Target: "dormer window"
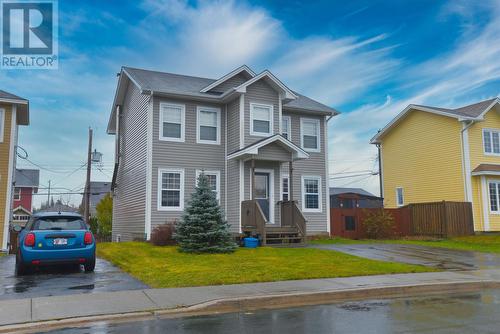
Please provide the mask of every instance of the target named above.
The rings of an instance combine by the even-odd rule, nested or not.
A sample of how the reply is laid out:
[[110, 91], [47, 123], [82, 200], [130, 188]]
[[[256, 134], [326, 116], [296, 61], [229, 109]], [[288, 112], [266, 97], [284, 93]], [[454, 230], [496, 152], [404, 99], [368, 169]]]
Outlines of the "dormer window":
[[267, 136], [272, 135], [273, 129], [273, 106], [269, 105], [250, 103], [250, 134], [254, 136]]

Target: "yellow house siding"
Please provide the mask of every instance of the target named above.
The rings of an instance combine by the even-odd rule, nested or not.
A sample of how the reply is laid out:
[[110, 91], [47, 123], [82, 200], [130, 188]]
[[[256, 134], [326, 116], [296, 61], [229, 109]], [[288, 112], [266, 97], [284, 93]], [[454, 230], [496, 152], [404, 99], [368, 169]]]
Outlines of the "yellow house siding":
[[483, 129], [498, 129], [500, 132], [500, 107], [498, 106], [490, 110], [484, 117], [484, 121], [477, 122], [469, 128], [469, 143], [470, 151], [471, 171], [480, 164], [483, 163], [500, 164], [500, 156], [488, 155], [484, 154], [483, 143]]
[[0, 142], [0, 249], [2, 248], [2, 244], [4, 228], [4, 225], [10, 223], [5, 221], [6, 206], [7, 196], [8, 183], [9, 161], [10, 144], [11, 126], [12, 115], [11, 107], [7, 105], [0, 104], [0, 109], [5, 109], [4, 121], [3, 138], [3, 142]]
[[[500, 108], [498, 105], [493, 108], [484, 116], [484, 120], [473, 124], [469, 129], [470, 168], [472, 170], [481, 164], [500, 164], [500, 156], [490, 155], [484, 153], [483, 142], [483, 129], [496, 129], [500, 130]], [[489, 199], [489, 194], [487, 186], [488, 181], [500, 180], [498, 177], [490, 176], [485, 176], [486, 180], [486, 188], [484, 193], [480, 176], [472, 176], [473, 198], [473, 205], [475, 224], [475, 230], [480, 231], [486, 231], [484, 216], [484, 210], [486, 209], [489, 221], [489, 231], [500, 231], [500, 214], [495, 214], [490, 212]]]
[[439, 201], [443, 200], [456, 201], [461, 201], [465, 200], [461, 142], [461, 125], [457, 119], [419, 111], [411, 111], [402, 121], [383, 137], [381, 147], [382, 153], [384, 196], [384, 203], [386, 207], [392, 208], [397, 207], [396, 198], [396, 188], [401, 186], [404, 190], [404, 204]]

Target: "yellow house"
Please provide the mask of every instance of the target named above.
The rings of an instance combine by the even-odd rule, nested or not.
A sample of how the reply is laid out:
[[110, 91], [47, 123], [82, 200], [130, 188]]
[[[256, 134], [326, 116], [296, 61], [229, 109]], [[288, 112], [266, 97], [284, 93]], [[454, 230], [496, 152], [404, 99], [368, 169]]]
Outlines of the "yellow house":
[[455, 109], [450, 109], [416, 105], [410, 105], [399, 114], [370, 141], [380, 147], [383, 196], [385, 207], [392, 208], [413, 203], [432, 202], [445, 200], [450, 201], [463, 201], [472, 202], [473, 208], [475, 231], [500, 231], [500, 98], [496, 98]]
[[15, 152], [18, 136], [18, 125], [29, 125], [29, 104], [27, 100], [1, 90], [0, 91], [0, 250], [7, 251], [9, 228], [9, 224], [12, 218], [12, 206], [13, 196], [12, 191], [13, 187], [16, 156]]

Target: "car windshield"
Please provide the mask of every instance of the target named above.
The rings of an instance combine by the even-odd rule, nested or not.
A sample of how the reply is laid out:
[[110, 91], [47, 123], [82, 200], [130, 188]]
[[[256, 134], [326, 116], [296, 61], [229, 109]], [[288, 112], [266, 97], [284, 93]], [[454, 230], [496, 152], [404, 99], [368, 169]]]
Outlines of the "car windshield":
[[36, 220], [33, 226], [33, 230], [75, 230], [86, 229], [85, 223], [83, 221], [80, 217], [44, 217]]

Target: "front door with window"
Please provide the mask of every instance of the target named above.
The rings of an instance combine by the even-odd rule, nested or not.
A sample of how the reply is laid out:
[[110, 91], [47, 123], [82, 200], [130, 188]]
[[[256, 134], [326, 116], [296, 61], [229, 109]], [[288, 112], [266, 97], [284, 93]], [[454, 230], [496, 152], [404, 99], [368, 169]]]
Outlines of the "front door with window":
[[258, 202], [265, 216], [267, 221], [270, 222], [270, 174], [263, 172], [255, 172], [255, 198]]

